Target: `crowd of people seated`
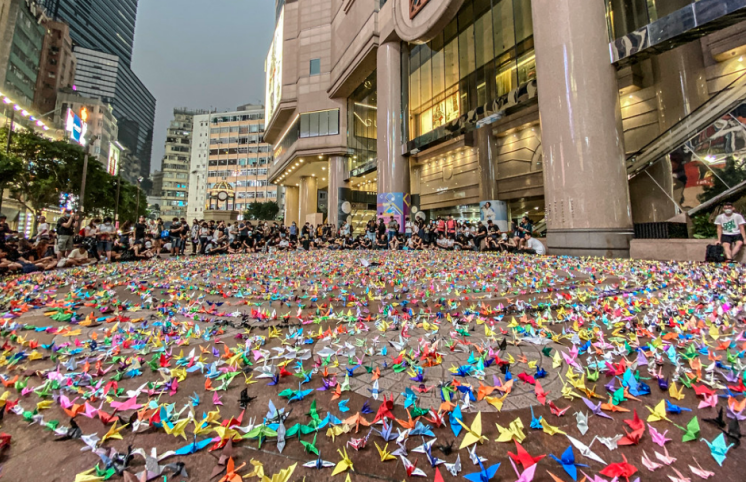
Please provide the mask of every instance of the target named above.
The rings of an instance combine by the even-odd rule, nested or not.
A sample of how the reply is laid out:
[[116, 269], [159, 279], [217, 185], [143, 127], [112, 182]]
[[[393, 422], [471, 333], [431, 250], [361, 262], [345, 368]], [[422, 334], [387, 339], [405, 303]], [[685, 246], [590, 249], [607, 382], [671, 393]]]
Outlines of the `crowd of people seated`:
[[294, 222], [287, 226], [277, 222], [260, 222], [240, 221], [234, 222], [195, 220], [190, 224], [183, 218], [173, 218], [167, 229], [162, 219], [146, 220], [142, 215], [136, 223], [126, 221], [118, 230], [110, 217], [92, 219], [82, 226], [81, 215], [66, 210], [53, 228], [41, 215], [34, 238], [28, 239], [10, 230], [4, 216], [0, 214], [0, 274], [11, 272], [30, 272], [116, 261], [146, 260], [163, 256], [208, 255], [309, 250], [455, 250], [521, 252], [529, 254], [545, 254], [544, 244], [532, 237], [532, 225], [527, 217], [514, 225], [511, 232], [502, 232], [494, 222], [466, 223], [454, 220], [452, 216], [428, 221], [406, 219], [404, 230], [394, 218], [369, 221], [362, 232], [355, 235], [351, 226], [344, 221], [338, 228], [330, 224], [313, 225], [306, 223], [300, 227]]

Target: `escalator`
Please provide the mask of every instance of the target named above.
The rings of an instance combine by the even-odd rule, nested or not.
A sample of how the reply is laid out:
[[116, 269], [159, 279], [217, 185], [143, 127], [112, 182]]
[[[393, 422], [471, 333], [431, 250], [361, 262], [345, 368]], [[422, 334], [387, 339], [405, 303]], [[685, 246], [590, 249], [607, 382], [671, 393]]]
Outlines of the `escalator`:
[[714, 200], [710, 194], [715, 185], [726, 191], [723, 195], [733, 196], [739, 194], [746, 186], [740, 179], [723, 179], [719, 173], [726, 167], [746, 168], [746, 92], [746, 73], [744, 73], [687, 116], [638, 151], [628, 156], [626, 160], [628, 179], [645, 174], [646, 170], [655, 164], [664, 160], [671, 163], [671, 169], [674, 180], [673, 196], [669, 195], [679, 211], [691, 215], [703, 209], [703, 198], [707, 198], [706, 205], [712, 205]]

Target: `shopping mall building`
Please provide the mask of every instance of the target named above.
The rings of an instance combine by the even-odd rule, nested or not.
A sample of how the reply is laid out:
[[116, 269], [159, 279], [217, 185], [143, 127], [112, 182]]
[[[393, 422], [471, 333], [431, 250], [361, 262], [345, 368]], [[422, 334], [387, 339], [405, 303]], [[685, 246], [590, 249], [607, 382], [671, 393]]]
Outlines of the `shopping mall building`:
[[728, 157], [739, 161], [746, 142], [740, 111], [746, 92], [745, 62], [746, 46], [746, 0], [409, 0], [277, 0], [275, 36], [267, 58], [266, 141], [273, 145], [274, 157], [268, 173], [268, 182], [285, 186], [285, 222], [351, 221], [358, 230], [370, 217], [447, 216], [470, 220], [493, 218], [503, 225], [526, 214], [545, 235], [550, 253], [627, 256], [636, 224], [667, 221], [696, 209], [713, 181], [714, 168], [724, 166]]

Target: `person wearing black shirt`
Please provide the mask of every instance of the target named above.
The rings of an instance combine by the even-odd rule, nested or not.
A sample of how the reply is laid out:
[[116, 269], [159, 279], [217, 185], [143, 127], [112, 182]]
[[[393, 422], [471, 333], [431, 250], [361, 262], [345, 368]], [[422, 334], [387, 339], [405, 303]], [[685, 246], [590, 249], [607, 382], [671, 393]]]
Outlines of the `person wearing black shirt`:
[[5, 215], [0, 213], [0, 249], [4, 248], [6, 241], [6, 236], [12, 233], [12, 232], [7, 223], [6, 220], [7, 219]]
[[140, 241], [144, 240], [147, 229], [147, 225], [145, 223], [145, 216], [140, 216], [137, 223], [135, 225], [135, 240]]
[[63, 257], [67, 257], [73, 248], [74, 225], [78, 218], [78, 214], [72, 216], [70, 211], [65, 211], [62, 217], [57, 220], [57, 247], [58, 249], [57, 256], [59, 260]]
[[382, 220], [380, 226], [384, 226], [384, 231], [382, 234], [379, 229], [379, 233], [377, 236], [376, 244], [376, 248], [379, 250], [386, 250], [388, 247], [388, 241], [385, 232], [385, 226]]
[[481, 250], [481, 242], [487, 237], [488, 233], [487, 229], [482, 222], [478, 222], [477, 235], [474, 239], [475, 248], [476, 252]]

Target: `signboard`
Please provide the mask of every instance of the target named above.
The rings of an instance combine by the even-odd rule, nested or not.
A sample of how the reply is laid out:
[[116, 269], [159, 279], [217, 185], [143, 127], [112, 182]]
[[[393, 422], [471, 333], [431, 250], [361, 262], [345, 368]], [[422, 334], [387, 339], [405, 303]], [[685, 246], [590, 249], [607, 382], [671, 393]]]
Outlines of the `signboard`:
[[492, 200], [488, 201], [480, 201], [480, 218], [483, 223], [485, 223], [490, 220], [498, 226], [501, 231], [508, 231], [508, 227], [507, 204], [504, 202], [496, 200]]
[[429, 1], [430, 0], [409, 0], [410, 6], [410, 19], [414, 18]]
[[111, 176], [116, 176], [118, 172], [120, 159], [120, 149], [113, 144], [110, 144], [110, 148], [107, 165], [107, 171]]
[[[65, 130], [69, 135], [71, 139], [81, 145], [85, 145], [85, 136], [87, 129], [87, 124], [81, 117], [74, 113], [72, 109], [68, 109], [67, 115], [66, 126]], [[81, 111], [87, 116], [87, 113], [84, 107]]]
[[279, 104], [282, 93], [282, 72], [283, 50], [284, 14], [284, 7], [283, 7], [278, 18], [277, 25], [265, 64], [266, 80], [265, 125], [268, 124]]

